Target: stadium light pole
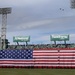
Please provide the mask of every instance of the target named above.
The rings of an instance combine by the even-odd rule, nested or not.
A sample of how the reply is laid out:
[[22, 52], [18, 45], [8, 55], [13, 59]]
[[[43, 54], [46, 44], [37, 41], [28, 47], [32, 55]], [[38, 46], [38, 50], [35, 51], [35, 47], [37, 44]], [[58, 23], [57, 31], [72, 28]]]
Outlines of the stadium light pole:
[[11, 8], [10, 7], [8, 8], [0, 8], [0, 14], [2, 14], [2, 21], [1, 34], [1, 49], [6, 49], [6, 42], [5, 44], [6, 36], [6, 32], [7, 20], [7, 14], [10, 14], [11, 12]]
[[71, 8], [74, 9], [75, 9], [75, 0], [71, 0]]

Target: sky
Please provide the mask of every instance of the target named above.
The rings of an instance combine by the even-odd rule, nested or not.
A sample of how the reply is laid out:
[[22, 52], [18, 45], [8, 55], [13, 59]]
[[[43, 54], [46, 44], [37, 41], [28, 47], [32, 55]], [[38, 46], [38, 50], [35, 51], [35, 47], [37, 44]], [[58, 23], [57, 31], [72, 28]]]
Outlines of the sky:
[[[75, 43], [75, 9], [72, 9], [71, 6], [71, 1], [69, 0], [0, 0], [0, 8], [11, 7], [12, 9], [11, 14], [8, 14], [7, 17], [7, 31], [6, 36], [8, 40], [9, 38], [9, 42], [12, 44], [16, 44], [13, 41], [13, 36], [30, 36], [30, 40], [29, 44], [48, 44], [53, 43], [50, 39], [50, 35], [62, 35], [69, 34], [70, 36], [70, 40], [66, 42], [69, 43]], [[0, 34], [1, 36], [1, 31], [2, 19], [2, 15], [0, 15]], [[60, 43], [59, 41], [58, 43]]]

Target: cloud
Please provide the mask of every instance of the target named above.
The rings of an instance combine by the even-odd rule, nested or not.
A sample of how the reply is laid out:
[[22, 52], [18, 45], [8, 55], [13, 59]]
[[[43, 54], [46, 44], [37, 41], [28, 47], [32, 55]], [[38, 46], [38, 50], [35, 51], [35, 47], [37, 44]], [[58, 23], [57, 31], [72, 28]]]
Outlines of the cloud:
[[70, 42], [75, 43], [74, 40], [75, 42], [75, 34], [70, 34]]
[[[45, 43], [49, 43], [49, 39], [48, 39], [50, 34], [71, 34], [71, 38], [74, 39], [70, 41], [73, 41], [74, 40], [75, 24], [75, 10], [72, 10], [70, 7], [70, 0], [0, 0], [0, 7], [12, 7], [12, 12], [9, 16], [8, 14], [7, 23], [7, 37], [12, 40], [12, 37], [18, 35], [22, 35], [20, 36], [26, 35], [30, 35], [32, 39], [31, 43], [32, 41], [37, 42], [35, 41], [39, 42], [41, 41]], [[64, 9], [64, 11], [61, 11], [60, 8]], [[1, 22], [1, 17], [0, 19], [0, 24]]]
[[37, 43], [44, 44], [50, 43], [50, 35], [42, 35], [44, 36], [37, 37], [35, 38], [34, 43], [36, 43], [39, 44]]
[[16, 25], [14, 28], [16, 30], [24, 30], [33, 29], [37, 29], [41, 30], [39, 29], [44, 30], [48, 30], [46, 31], [50, 30], [49, 31], [53, 30], [57, 31], [56, 30], [60, 31], [62, 28], [63, 32], [65, 30], [74, 29], [75, 28], [74, 25], [75, 22], [74, 21], [75, 17], [62, 17], [64, 18], [59, 18], [51, 19], [41, 20], [28, 22], [21, 24]]
[[36, 21], [30, 22], [23, 24], [18, 25], [16, 28], [17, 29], [21, 30], [19, 29], [25, 29], [36, 28], [47, 24], [53, 22], [50, 20], [43, 20], [41, 21]]
[[32, 6], [44, 3], [48, 2], [50, 0], [10, 0], [4, 1], [6, 0], [0, 0], [0, 4], [2, 4], [0, 6], [4, 7], [5, 6], [12, 6], [19, 7], [28, 6]]

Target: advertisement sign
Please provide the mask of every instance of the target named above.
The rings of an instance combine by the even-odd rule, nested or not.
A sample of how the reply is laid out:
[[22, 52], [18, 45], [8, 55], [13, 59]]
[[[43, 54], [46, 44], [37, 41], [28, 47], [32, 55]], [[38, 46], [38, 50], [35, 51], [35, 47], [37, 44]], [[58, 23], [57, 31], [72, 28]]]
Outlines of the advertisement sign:
[[30, 40], [30, 36], [14, 36], [13, 38], [13, 42], [29, 42]]
[[69, 41], [69, 35], [51, 35], [50, 37], [51, 41]]

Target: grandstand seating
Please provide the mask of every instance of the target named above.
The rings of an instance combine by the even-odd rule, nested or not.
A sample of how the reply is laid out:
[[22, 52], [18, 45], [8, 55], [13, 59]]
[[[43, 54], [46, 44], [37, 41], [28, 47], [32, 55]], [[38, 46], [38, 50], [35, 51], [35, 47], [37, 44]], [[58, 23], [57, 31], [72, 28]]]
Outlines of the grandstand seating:
[[55, 44], [57, 45], [53, 44], [31, 44], [27, 45], [8, 45], [10, 46], [6, 49], [43, 49], [56, 48], [75, 48], [75, 44], [65, 44], [67, 45], [63, 44]]

